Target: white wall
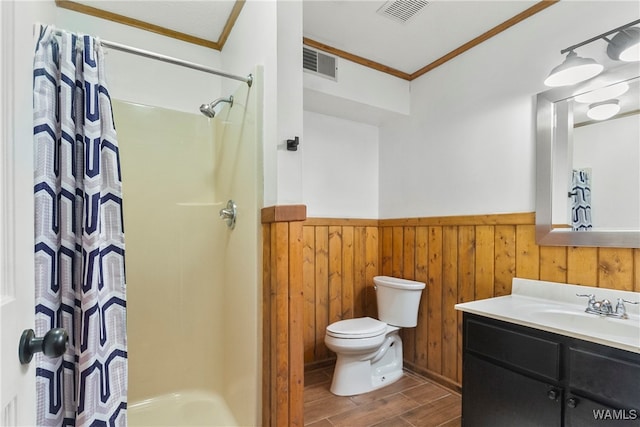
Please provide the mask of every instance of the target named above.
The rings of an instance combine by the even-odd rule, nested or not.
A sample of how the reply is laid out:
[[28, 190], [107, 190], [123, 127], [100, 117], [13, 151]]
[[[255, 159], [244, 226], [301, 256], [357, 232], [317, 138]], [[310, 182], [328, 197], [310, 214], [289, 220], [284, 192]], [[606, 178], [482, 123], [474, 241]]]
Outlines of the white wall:
[[337, 58], [337, 79], [334, 80], [308, 72], [303, 72], [304, 94], [304, 106], [306, 110], [371, 124], [379, 125], [385, 122], [410, 113], [410, 82], [358, 64], [343, 58]]
[[304, 191], [303, 203], [307, 205], [308, 217], [371, 218], [378, 218], [378, 127], [312, 112], [304, 111], [305, 138], [304, 143], [302, 183]]
[[[220, 96], [221, 78], [214, 75], [110, 49], [107, 49], [105, 57], [107, 80], [112, 98], [149, 105], [159, 106], [186, 112], [197, 113], [201, 104], [210, 102]], [[220, 70], [220, 52], [212, 49], [192, 44], [120, 24], [61, 8], [56, 8], [55, 22], [44, 22], [69, 31], [89, 34], [111, 41], [193, 62]]]
[[[297, 136], [302, 137], [302, 56], [300, 40], [302, 39], [302, 2], [277, 2], [273, 0], [249, 0], [245, 4], [222, 52], [222, 64], [225, 69], [233, 70], [237, 73], [249, 73], [257, 64], [264, 65], [263, 124], [264, 202], [264, 206], [283, 204], [302, 203], [302, 190], [300, 182], [301, 166], [300, 152], [290, 152], [286, 150], [286, 140]], [[225, 83], [223, 87], [228, 91]]]
[[341, 58], [337, 58], [337, 81], [303, 72], [304, 96], [304, 127], [305, 137], [301, 146], [303, 157], [302, 181], [303, 200], [307, 207], [307, 215], [313, 217], [378, 218], [379, 184], [379, 125], [408, 117], [410, 110], [410, 82]]
[[[277, 199], [278, 204], [291, 204], [302, 203], [302, 186], [300, 178], [302, 171], [302, 153], [305, 148], [303, 129], [303, 102], [302, 93], [303, 81], [302, 58], [302, 1], [278, 1], [277, 33], [278, 37], [277, 52], [278, 62], [278, 77], [277, 81], [278, 99], [277, 103], [278, 119], [278, 138], [277, 142], [278, 164], [277, 186], [278, 190]], [[286, 141], [296, 136], [300, 138], [301, 144], [296, 151], [287, 151], [286, 146]]]
[[411, 118], [382, 125], [380, 132], [380, 218], [447, 215], [484, 214], [507, 212], [529, 212], [535, 210], [535, 94], [546, 89], [542, 83], [549, 71], [563, 59], [559, 53], [561, 49], [629, 22], [638, 14], [637, 2], [584, 2], [564, 1], [552, 6], [413, 81], [411, 85]]
[[[278, 70], [277, 55], [277, 4], [273, 1], [263, 1], [249, 0], [245, 4], [221, 53], [221, 60], [224, 68], [238, 74], [250, 74], [258, 64], [264, 67], [261, 105], [263, 109], [262, 138], [263, 152], [262, 161], [264, 172], [264, 206], [269, 206], [277, 203], [277, 175], [278, 171], [277, 154], [277, 74]], [[230, 81], [223, 81], [223, 91], [230, 94], [235, 88], [238, 82]]]

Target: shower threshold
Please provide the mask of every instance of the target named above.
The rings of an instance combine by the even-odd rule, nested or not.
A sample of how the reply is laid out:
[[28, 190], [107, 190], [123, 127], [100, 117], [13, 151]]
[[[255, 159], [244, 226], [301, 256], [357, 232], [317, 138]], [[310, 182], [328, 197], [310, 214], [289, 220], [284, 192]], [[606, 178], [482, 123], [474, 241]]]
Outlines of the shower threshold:
[[236, 426], [237, 422], [228, 407], [224, 399], [220, 396], [209, 392], [194, 390], [187, 390], [155, 397], [137, 402], [130, 403], [128, 407], [128, 426], [133, 427], [153, 427], [166, 426], [179, 427], [202, 426]]

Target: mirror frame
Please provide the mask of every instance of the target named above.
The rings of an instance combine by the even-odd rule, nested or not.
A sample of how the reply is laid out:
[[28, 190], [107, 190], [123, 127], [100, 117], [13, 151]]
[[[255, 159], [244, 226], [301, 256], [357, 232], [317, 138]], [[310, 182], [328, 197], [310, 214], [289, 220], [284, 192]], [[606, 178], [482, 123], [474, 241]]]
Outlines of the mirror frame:
[[575, 231], [563, 228], [553, 228], [552, 219], [553, 175], [553, 160], [558, 148], [557, 140], [562, 136], [568, 136], [573, 132], [569, 127], [569, 122], [566, 109], [559, 112], [556, 103], [593, 89], [594, 85], [602, 86], [632, 79], [639, 76], [639, 68], [637, 63], [632, 63], [614, 69], [584, 83], [568, 87], [556, 88], [540, 93], [536, 96], [537, 108], [536, 125], [536, 209], [535, 222], [536, 244], [543, 246], [579, 246], [602, 247], [619, 247], [640, 248], [640, 230], [618, 231], [593, 230], [585, 231]]

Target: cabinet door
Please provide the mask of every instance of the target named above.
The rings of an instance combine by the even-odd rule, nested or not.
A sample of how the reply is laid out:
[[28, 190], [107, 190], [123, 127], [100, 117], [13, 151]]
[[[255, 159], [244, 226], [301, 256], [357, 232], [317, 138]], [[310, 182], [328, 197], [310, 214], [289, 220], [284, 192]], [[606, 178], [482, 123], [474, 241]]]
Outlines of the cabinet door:
[[567, 406], [565, 412], [565, 427], [636, 427], [640, 426], [640, 413], [634, 409], [627, 409], [625, 410], [612, 408], [588, 399], [568, 393], [565, 402]]
[[544, 382], [539, 381], [490, 363], [469, 353], [465, 353], [463, 383], [464, 396], [462, 404], [462, 423], [464, 427], [503, 427], [538, 427], [542, 426], [547, 427], [561, 426], [562, 418], [562, 390]]
[[568, 378], [569, 376], [568, 388], [576, 393], [589, 395], [595, 399], [615, 406], [619, 409], [640, 410], [640, 357], [636, 354], [614, 349], [592, 349], [578, 348], [571, 346], [568, 351], [569, 363]]

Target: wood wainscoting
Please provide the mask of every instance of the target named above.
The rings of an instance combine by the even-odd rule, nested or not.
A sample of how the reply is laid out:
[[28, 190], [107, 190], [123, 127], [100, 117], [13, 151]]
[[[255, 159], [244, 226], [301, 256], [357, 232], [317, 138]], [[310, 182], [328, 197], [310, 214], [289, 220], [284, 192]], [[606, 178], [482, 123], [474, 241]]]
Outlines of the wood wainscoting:
[[306, 217], [306, 207], [302, 205], [268, 207], [262, 210], [263, 270], [262, 355], [262, 426], [304, 426], [304, 407], [303, 394], [304, 386], [303, 331], [302, 242], [303, 221]]
[[372, 280], [375, 275], [389, 275], [426, 282], [427, 286], [421, 301], [417, 328], [402, 329], [405, 366], [458, 391], [461, 385], [462, 348], [461, 315], [452, 308], [456, 303], [510, 294], [512, 277], [517, 277], [636, 291], [640, 291], [640, 249], [580, 247], [542, 247], [535, 244], [534, 213], [487, 215], [379, 220], [311, 218], [301, 222], [269, 222], [274, 215], [263, 216], [265, 301], [264, 310], [265, 385], [263, 391], [264, 425], [297, 425], [302, 416], [302, 380], [304, 365], [317, 366], [334, 358], [324, 344], [324, 328], [333, 321], [355, 317], [376, 316], [376, 304]]
[[568, 247], [542, 247], [535, 243], [535, 217], [533, 213], [390, 220], [381, 220], [379, 224], [380, 244], [380, 274], [403, 277], [425, 282], [427, 286], [420, 305], [417, 328], [402, 330], [405, 364], [411, 369], [458, 390], [462, 382], [462, 315], [453, 308], [458, 303], [510, 294], [512, 277], [516, 277], [619, 289], [640, 291], [640, 249]]
[[377, 220], [363, 220], [309, 219], [303, 223], [303, 270], [304, 306], [304, 364], [322, 362], [336, 357], [324, 345], [325, 328], [331, 323], [344, 319], [368, 316], [375, 317], [377, 311], [373, 283], [373, 277], [379, 274], [379, 233]]

